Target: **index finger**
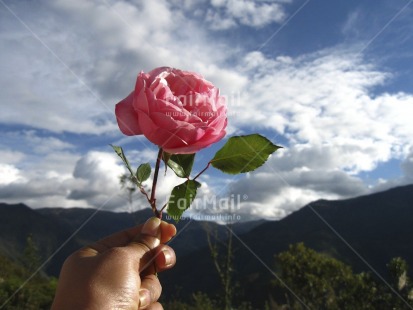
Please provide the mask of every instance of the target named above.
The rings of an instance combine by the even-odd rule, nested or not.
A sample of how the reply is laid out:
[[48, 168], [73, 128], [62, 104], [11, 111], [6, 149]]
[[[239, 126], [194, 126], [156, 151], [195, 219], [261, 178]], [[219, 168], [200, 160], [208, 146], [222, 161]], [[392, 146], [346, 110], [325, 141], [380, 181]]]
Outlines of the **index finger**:
[[[143, 225], [142, 223], [141, 225], [126, 229], [122, 231], [113, 234], [102, 239], [85, 248], [92, 249], [95, 255], [103, 252], [111, 248], [116, 247], [120, 247], [125, 246], [131, 243], [141, 232]], [[160, 242], [165, 243], [169, 241], [176, 233], [176, 227], [172, 224], [162, 221], [160, 225], [161, 234], [160, 237]]]

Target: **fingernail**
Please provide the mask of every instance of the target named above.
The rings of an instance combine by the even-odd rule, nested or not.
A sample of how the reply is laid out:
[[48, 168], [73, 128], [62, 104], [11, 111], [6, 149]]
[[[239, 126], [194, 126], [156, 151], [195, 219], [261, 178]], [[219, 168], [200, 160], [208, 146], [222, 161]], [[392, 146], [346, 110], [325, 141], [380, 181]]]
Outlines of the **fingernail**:
[[141, 233], [147, 235], [155, 237], [158, 237], [159, 233], [159, 229], [161, 222], [161, 221], [159, 218], [153, 217], [149, 219], [148, 219], [144, 225], [141, 231]]
[[149, 290], [145, 289], [141, 289], [140, 291], [139, 289], [139, 309], [142, 308], [144, 308], [150, 305], [151, 301], [151, 296]]
[[173, 262], [172, 259], [172, 255], [168, 249], [163, 249], [162, 252], [164, 256], [165, 262], [165, 267], [169, 267], [171, 266]]

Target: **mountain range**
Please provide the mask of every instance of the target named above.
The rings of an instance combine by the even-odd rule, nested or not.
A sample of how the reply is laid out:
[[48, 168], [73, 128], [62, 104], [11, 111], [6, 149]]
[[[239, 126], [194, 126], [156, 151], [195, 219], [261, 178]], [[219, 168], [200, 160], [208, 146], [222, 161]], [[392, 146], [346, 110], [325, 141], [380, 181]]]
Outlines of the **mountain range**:
[[[288, 249], [289, 244], [302, 242], [309, 247], [334, 257], [350, 265], [356, 272], [367, 271], [374, 275], [386, 278], [386, 264], [394, 257], [402, 257], [413, 267], [413, 184], [351, 199], [330, 201], [320, 200], [310, 203], [299, 210], [278, 221], [262, 221], [239, 223], [229, 226], [208, 222], [185, 220], [177, 224], [178, 234], [170, 243], [177, 254], [177, 265], [171, 270], [160, 275], [166, 296], [185, 298], [197, 291], [219, 294], [221, 287], [208, 244], [208, 237], [217, 244], [218, 260], [226, 257], [227, 238], [232, 233], [232, 254], [234, 283], [239, 283], [237, 294], [242, 295], [248, 293], [257, 300], [262, 300], [268, 297], [269, 288], [267, 284], [271, 279], [276, 268], [274, 255]], [[57, 276], [64, 260], [71, 252], [104, 236], [145, 221], [151, 214], [150, 209], [129, 213], [116, 213], [91, 209], [74, 208], [70, 209], [56, 208], [32, 209], [23, 204], [10, 204], [0, 203], [0, 255], [11, 258], [17, 262], [21, 260], [29, 234], [37, 246], [45, 264], [43, 269], [47, 274]]]

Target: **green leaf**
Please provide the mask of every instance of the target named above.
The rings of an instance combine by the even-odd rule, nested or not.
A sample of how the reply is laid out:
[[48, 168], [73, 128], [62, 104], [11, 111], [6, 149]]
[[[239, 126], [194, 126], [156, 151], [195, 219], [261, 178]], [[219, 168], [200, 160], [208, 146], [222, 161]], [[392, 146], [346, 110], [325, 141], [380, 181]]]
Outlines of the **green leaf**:
[[133, 176], [134, 174], [126, 157], [122, 148], [118, 146], [112, 145], [111, 146], [119, 157], [121, 158], [126, 167]]
[[169, 199], [167, 212], [169, 216], [170, 216], [177, 222], [179, 221], [184, 211], [188, 209], [195, 198], [197, 193], [197, 189], [202, 185], [200, 183], [194, 180], [188, 180], [183, 183], [179, 185], [174, 187], [172, 191]]
[[149, 163], [144, 163], [139, 166], [137, 170], [136, 175], [137, 178], [139, 183], [141, 183], [145, 181], [150, 177], [151, 173], [151, 167]]
[[173, 154], [163, 151], [162, 156], [162, 158], [165, 163], [166, 164], [167, 164], [169, 160], [172, 155]]
[[195, 152], [194, 154], [174, 154], [170, 156], [168, 162], [167, 160], [167, 165], [174, 171], [177, 176], [183, 178], [187, 178], [189, 177], [192, 170], [193, 165], [195, 156]]
[[164, 173], [166, 177], [167, 169], [168, 165], [167, 164], [172, 154], [167, 152], [163, 151], [162, 156], [162, 158], [165, 164], [165, 169]]
[[251, 135], [231, 137], [223, 147], [218, 151], [210, 162], [213, 167], [229, 174], [237, 174], [252, 171], [263, 165], [271, 154], [281, 147], [273, 144], [270, 140], [258, 134], [251, 134]]

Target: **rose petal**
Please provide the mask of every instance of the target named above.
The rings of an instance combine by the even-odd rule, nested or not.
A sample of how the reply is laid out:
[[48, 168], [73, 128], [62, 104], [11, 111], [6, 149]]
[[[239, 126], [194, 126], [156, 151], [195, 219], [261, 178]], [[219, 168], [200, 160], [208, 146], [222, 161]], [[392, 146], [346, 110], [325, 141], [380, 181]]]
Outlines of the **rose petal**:
[[194, 111], [194, 115], [195, 114], [201, 118], [204, 122], [211, 122], [211, 120], [213, 120], [218, 116], [219, 116], [218, 112], [215, 110], [210, 106], [202, 106], [204, 107], [200, 107], [197, 111]]
[[189, 111], [195, 111], [199, 109], [204, 106], [208, 105], [209, 99], [209, 98], [203, 95], [198, 93], [190, 92], [190, 93], [184, 96], [180, 96], [180, 98], [179, 98], [182, 103], [183, 108], [184, 108]]
[[178, 136], [189, 144], [191, 144], [195, 143], [201, 139], [202, 139], [205, 134], [205, 129], [206, 131], [207, 127], [198, 127], [190, 126], [189, 124], [186, 126], [182, 126], [173, 130], [172, 132], [176, 135]]
[[219, 141], [226, 135], [226, 131], [224, 129], [216, 134], [214, 133], [207, 137], [209, 138], [204, 138], [203, 140], [198, 143], [201, 144], [205, 147], [208, 146]]
[[165, 76], [169, 75], [173, 70], [172, 68], [168, 67], [158, 67], [160, 68], [156, 68], [149, 72], [148, 73], [149, 78], [148, 79], [148, 85], [151, 85], [157, 77], [165, 78]]
[[133, 102], [133, 106], [136, 112], [142, 112], [148, 114], [149, 112], [149, 105], [147, 95], [147, 91], [144, 87], [134, 98]]
[[187, 143], [177, 135], [165, 129], [161, 128], [154, 123], [148, 115], [144, 114], [140, 114], [139, 119], [143, 129], [143, 133], [148, 140], [157, 145], [163, 148], [167, 151], [172, 148], [182, 147], [187, 145]]
[[166, 78], [169, 87], [174, 95], [180, 97], [178, 96], [183, 96], [185, 95], [192, 90], [193, 90], [191, 84], [184, 80], [181, 76], [173, 74], [169, 74]]
[[117, 104], [116, 103], [115, 112], [118, 124], [119, 127], [122, 133], [129, 136], [134, 135], [138, 135], [143, 134], [138, 120], [138, 115], [134, 109], [133, 106], [134, 90], [129, 95], [129, 96], [124, 99]]
[[218, 110], [219, 109], [224, 108], [226, 109], [226, 98], [222, 96], [219, 96], [219, 92], [216, 100], [215, 103], [215, 104]]
[[151, 105], [151, 111], [163, 112], [167, 113], [166, 112], [178, 111], [183, 113], [181, 114], [190, 115], [190, 113], [185, 110], [180, 106], [174, 102], [166, 101], [167, 100], [156, 99]]
[[158, 126], [163, 128], [169, 131], [169, 130], [173, 130], [177, 128], [186, 124], [188, 123], [176, 120], [172, 117], [162, 113], [156, 112], [154, 112], [150, 114], [150, 116], [151, 120]]
[[207, 126], [207, 123], [202, 120], [199, 116], [194, 114], [189, 114], [185, 120], [187, 122], [195, 125], [196, 126]]
[[168, 67], [159, 67], [146, 74], [142, 72], [138, 75], [134, 92], [117, 105], [116, 111], [118, 122], [126, 124], [128, 128], [120, 124], [121, 131], [129, 135], [142, 133], [152, 142], [162, 147], [167, 151], [173, 153], [193, 153], [218, 141], [225, 135], [225, 129], [227, 125], [225, 97], [219, 96], [219, 89], [196, 73], [181, 70]]
[[206, 147], [210, 146], [210, 145], [219, 141], [225, 136], [226, 132], [224, 131], [218, 132], [220, 133], [215, 134], [215, 131], [210, 131], [204, 135], [203, 139], [197, 142], [198, 143], [191, 144], [185, 147], [176, 148], [170, 151], [170, 153], [179, 154], [188, 154], [196, 152]]
[[197, 152], [202, 149], [207, 147], [214, 143], [218, 142], [219, 141], [224, 137], [226, 133], [225, 131], [221, 131], [219, 134], [215, 135], [211, 134], [207, 139], [196, 142], [198, 143], [188, 145], [188, 146], [172, 148], [169, 149], [168, 152], [174, 154], [189, 154]]
[[161, 113], [167, 114], [168, 113], [177, 112], [175, 113], [179, 112], [179, 116], [180, 115], [184, 117], [189, 117], [192, 115], [187, 111], [182, 109], [172, 104], [168, 103], [167, 104], [163, 104], [163, 106], [158, 108], [157, 110]]
[[203, 148], [204, 148], [204, 146], [194, 145], [190, 145], [190, 146], [179, 147], [171, 148], [167, 149], [169, 150], [163, 149], [169, 153], [174, 154], [192, 154], [197, 152]]
[[170, 89], [169, 88], [167, 82], [164, 78], [158, 78], [151, 84], [150, 88], [155, 98], [165, 100], [174, 100], [174, 96]]
[[214, 128], [215, 131], [218, 132], [219, 132], [226, 128], [227, 124], [227, 118], [225, 114], [221, 114], [214, 120], [210, 123], [208, 125], [209, 127]]
[[149, 75], [144, 73], [142, 70], [138, 75], [135, 86], [135, 92], [138, 94], [141, 90], [145, 88], [148, 83], [148, 81]]

